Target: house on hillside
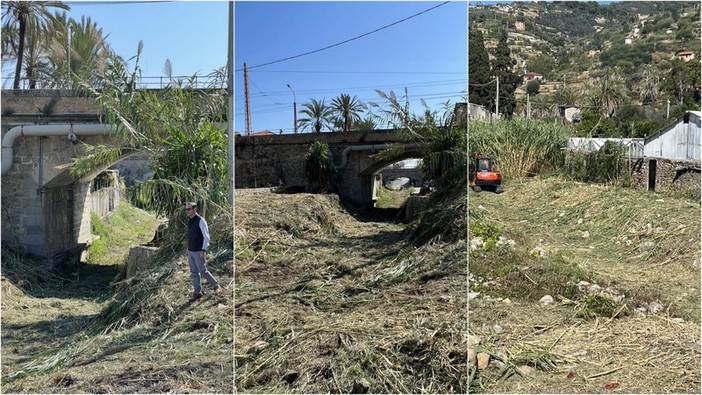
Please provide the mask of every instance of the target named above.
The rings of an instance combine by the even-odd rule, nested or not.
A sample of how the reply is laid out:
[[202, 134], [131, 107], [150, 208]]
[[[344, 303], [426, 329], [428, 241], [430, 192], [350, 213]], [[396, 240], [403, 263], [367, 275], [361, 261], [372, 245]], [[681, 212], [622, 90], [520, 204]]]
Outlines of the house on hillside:
[[524, 83], [526, 83], [532, 80], [544, 81], [543, 80], [543, 75], [533, 72], [529, 72], [524, 75]]
[[526, 29], [524, 21], [516, 21], [515, 24], [515, 29], [521, 31], [525, 31]]
[[678, 52], [677, 55], [678, 59], [679, 59], [685, 62], [689, 61], [695, 58], [695, 53], [691, 51], [680, 51], [682, 52]]

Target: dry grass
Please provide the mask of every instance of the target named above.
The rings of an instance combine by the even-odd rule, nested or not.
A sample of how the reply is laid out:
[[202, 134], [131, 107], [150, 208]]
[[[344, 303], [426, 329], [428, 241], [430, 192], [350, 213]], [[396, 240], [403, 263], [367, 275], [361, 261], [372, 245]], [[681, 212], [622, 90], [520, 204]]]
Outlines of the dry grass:
[[[92, 281], [82, 277], [80, 281], [63, 283], [47, 282], [45, 292], [41, 301], [21, 288], [3, 287], [3, 392], [85, 393], [232, 393], [233, 389], [233, 272], [232, 231], [216, 233], [217, 229], [232, 229], [231, 216], [211, 222], [210, 228], [214, 237], [212, 251], [208, 259], [208, 267], [226, 290], [221, 294], [207, 294], [197, 303], [188, 302], [192, 287], [182, 245], [164, 249], [164, 253], [135, 278], [121, 282], [111, 289], [103, 283], [93, 295], [98, 298], [87, 298], [75, 290]], [[6, 314], [10, 303], [25, 304], [37, 310], [24, 321], [19, 321], [18, 317]], [[16, 353], [6, 353], [8, 342], [16, 345]], [[55, 316], [49, 307], [61, 312]], [[12, 292], [12, 298], [6, 298], [7, 292]], [[149, 238], [136, 242], [147, 242]]]
[[[471, 274], [490, 277], [489, 285], [471, 283], [471, 291], [478, 290], [483, 294], [470, 302], [470, 332], [483, 338], [481, 347], [502, 358], [508, 366], [520, 364], [538, 365], [539, 358], [555, 361], [554, 369], [538, 369], [533, 377], [525, 378], [515, 375], [505, 380], [505, 372], [492, 367], [474, 377], [470, 388], [477, 392], [500, 393], [604, 393], [614, 389], [629, 393], [700, 393], [700, 202], [689, 199], [628, 189], [583, 184], [554, 177], [538, 177], [509, 183], [504, 194], [470, 194], [471, 220], [494, 224], [502, 234], [516, 241], [515, 251], [495, 249], [490, 252], [472, 254], [469, 264]], [[605, 303], [574, 285], [583, 280], [620, 291], [626, 297], [620, 303]], [[633, 309], [653, 301], [659, 301], [665, 309], [658, 314], [637, 314]], [[550, 306], [539, 306], [538, 299], [545, 294], [551, 294], [558, 303]], [[536, 245], [550, 252], [547, 258], [534, 257], [528, 253]], [[495, 298], [509, 297], [513, 303], [507, 304]], [[494, 325], [502, 326], [500, 334], [494, 331]], [[651, 249], [641, 248], [650, 242]], [[533, 351], [524, 355], [524, 349]]]
[[370, 393], [466, 393], [465, 305], [466, 243], [431, 244], [418, 248], [405, 244], [403, 225], [350, 216], [332, 195], [277, 195], [267, 194], [237, 194], [236, 209], [237, 238], [236, 279], [236, 391], [251, 393], [348, 393], [363, 379], [368, 381]]

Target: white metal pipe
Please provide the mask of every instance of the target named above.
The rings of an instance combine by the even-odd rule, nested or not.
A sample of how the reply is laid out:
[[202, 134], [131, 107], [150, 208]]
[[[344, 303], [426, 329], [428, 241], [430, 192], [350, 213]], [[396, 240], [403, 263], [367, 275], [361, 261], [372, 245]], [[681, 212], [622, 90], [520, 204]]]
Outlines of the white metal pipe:
[[15, 139], [22, 136], [33, 137], [56, 136], [65, 136], [69, 137], [71, 133], [77, 136], [102, 135], [110, 134], [114, 130], [111, 125], [99, 124], [83, 124], [79, 125], [67, 124], [52, 124], [50, 125], [25, 125], [17, 126], [9, 130], [2, 139], [2, 170], [1, 174], [6, 174], [11, 168], [13, 161], [13, 146]]

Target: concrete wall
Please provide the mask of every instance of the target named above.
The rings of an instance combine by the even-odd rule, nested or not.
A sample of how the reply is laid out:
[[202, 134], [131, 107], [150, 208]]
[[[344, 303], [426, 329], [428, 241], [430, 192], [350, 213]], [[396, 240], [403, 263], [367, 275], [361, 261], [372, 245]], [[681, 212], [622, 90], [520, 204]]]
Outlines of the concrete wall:
[[[46, 258], [49, 267], [78, 256], [92, 240], [90, 217], [93, 202], [90, 193], [91, 181], [95, 174], [88, 175], [80, 179], [70, 174], [71, 158], [82, 155], [81, 141], [90, 144], [114, 144], [110, 136], [80, 136], [74, 143], [69, 140], [67, 131], [66, 136], [50, 137], [19, 137], [14, 141], [12, 167], [2, 178], [2, 246], [14, 248]], [[36, 90], [2, 91], [2, 136], [14, 126], [37, 124], [82, 124], [99, 122], [99, 107], [94, 98], [78, 95], [72, 91]]]

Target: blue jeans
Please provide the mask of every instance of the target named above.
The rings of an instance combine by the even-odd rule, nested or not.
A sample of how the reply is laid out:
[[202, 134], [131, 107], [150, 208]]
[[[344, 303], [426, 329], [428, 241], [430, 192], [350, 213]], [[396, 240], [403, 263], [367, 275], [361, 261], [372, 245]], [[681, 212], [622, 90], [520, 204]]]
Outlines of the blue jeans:
[[216, 288], [219, 284], [207, 269], [204, 260], [200, 255], [200, 251], [188, 251], [188, 260], [195, 294], [202, 294], [201, 281], [201, 276], [206, 279], [212, 288]]

